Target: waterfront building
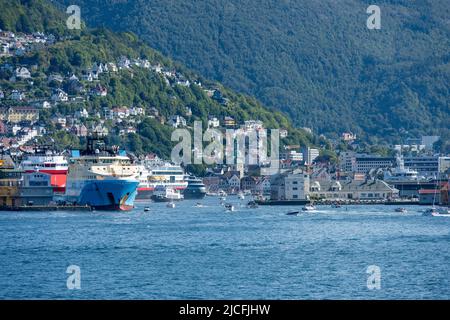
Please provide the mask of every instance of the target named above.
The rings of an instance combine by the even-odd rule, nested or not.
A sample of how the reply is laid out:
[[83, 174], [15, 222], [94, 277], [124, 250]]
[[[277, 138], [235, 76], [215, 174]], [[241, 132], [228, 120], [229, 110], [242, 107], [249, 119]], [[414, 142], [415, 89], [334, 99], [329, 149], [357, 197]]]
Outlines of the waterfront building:
[[256, 186], [258, 182], [258, 178], [253, 176], [245, 176], [240, 180], [241, 190], [247, 190], [252, 192], [250, 193], [255, 193], [256, 191]]
[[[428, 177], [433, 177], [437, 176], [439, 172], [445, 172], [440, 170], [440, 163], [443, 169], [450, 165], [450, 157], [428, 156], [405, 156], [404, 159], [404, 167], [417, 171], [421, 175]], [[441, 162], [440, 158], [442, 158]]]
[[308, 199], [309, 190], [310, 182], [309, 175], [300, 169], [296, 169], [289, 172], [282, 173], [271, 176], [271, 192], [270, 196], [271, 200], [304, 200]]
[[[270, 179], [266, 177], [263, 177], [257, 181], [255, 188], [255, 191], [257, 194], [270, 195], [271, 191], [271, 186]], [[243, 190], [245, 190], [244, 188]]]
[[362, 173], [369, 173], [371, 170], [384, 169], [390, 168], [395, 165], [396, 161], [395, 157], [385, 157], [370, 155], [355, 155], [352, 161], [352, 171]]
[[315, 181], [311, 183], [310, 192], [310, 199], [316, 199], [341, 200], [385, 200], [394, 198], [398, 196], [398, 190], [390, 186], [385, 181], [374, 179], [376, 180], [354, 181], [356, 180], [348, 181]]

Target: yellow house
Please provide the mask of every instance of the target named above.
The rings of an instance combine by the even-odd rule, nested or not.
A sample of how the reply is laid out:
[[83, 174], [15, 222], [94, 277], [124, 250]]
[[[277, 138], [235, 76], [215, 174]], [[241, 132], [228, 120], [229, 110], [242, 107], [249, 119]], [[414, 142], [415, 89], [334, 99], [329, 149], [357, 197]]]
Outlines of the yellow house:
[[25, 107], [19, 106], [21, 107], [0, 108], [0, 120], [5, 121], [12, 123], [18, 123], [24, 121], [36, 122], [39, 118], [39, 112], [36, 108], [30, 107]]

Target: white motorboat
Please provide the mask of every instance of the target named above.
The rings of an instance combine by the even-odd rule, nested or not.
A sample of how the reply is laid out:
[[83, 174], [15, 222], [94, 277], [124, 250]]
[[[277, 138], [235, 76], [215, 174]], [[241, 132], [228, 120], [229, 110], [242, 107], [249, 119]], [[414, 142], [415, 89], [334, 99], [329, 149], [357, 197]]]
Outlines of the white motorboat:
[[157, 186], [156, 186], [153, 194], [151, 197], [152, 200], [156, 202], [170, 202], [183, 200], [183, 195], [178, 191], [172, 188], [167, 187], [163, 185], [159, 185]]
[[312, 212], [317, 210], [317, 208], [312, 204], [308, 204], [303, 207], [302, 208], [303, 212], [304, 211]]
[[228, 211], [235, 211], [235, 209], [233, 205], [231, 204], [225, 204], [225, 209]]

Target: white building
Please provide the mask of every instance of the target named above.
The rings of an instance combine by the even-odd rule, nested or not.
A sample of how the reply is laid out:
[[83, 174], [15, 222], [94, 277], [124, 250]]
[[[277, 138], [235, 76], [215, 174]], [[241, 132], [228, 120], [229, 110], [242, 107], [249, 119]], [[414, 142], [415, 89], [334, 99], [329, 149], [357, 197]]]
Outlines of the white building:
[[55, 90], [51, 97], [52, 100], [56, 102], [67, 102], [68, 100], [68, 94], [63, 91], [64, 90], [58, 89], [56, 90]]
[[239, 176], [235, 175], [232, 175], [228, 180], [228, 184], [231, 189], [238, 190], [240, 189], [241, 180], [240, 180]]
[[271, 200], [307, 200], [309, 196], [310, 182], [310, 178], [308, 174], [299, 169], [297, 169], [290, 172], [274, 175], [271, 178]]
[[215, 128], [220, 127], [220, 122], [218, 118], [216, 117], [210, 117], [208, 120], [208, 128]]
[[31, 78], [31, 74], [29, 70], [27, 68], [23, 67], [17, 67], [15, 71], [15, 77], [18, 78], [23, 79], [27, 79]]
[[305, 165], [311, 165], [314, 161], [319, 155], [319, 150], [314, 148], [306, 147], [302, 149], [303, 157], [303, 159], [305, 163]]
[[10, 95], [10, 99], [20, 101], [25, 99], [25, 94], [20, 92], [21, 91], [15, 90], [13, 90]]
[[177, 115], [175, 115], [170, 117], [169, 122], [170, 125], [175, 128], [182, 127], [186, 126], [187, 122], [186, 123], [186, 119], [181, 116]]

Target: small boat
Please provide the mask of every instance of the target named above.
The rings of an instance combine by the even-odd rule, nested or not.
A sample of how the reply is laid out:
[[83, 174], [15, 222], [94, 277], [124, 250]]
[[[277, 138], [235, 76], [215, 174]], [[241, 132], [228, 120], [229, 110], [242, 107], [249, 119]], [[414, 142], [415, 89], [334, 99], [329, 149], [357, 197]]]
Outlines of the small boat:
[[251, 201], [247, 203], [247, 208], [258, 208], [258, 205], [255, 201]]
[[244, 193], [240, 192], [239, 191], [238, 196], [240, 200], [244, 200], [245, 198], [245, 197]]
[[144, 212], [146, 212], [150, 211], [150, 207], [145, 207], [144, 210]]
[[341, 208], [342, 206], [338, 203], [334, 203], [334, 205], [333, 203], [331, 207], [334, 208]]
[[316, 210], [316, 207], [312, 204], [308, 204], [303, 207], [302, 208], [303, 211], [307, 211], [311, 212]]
[[235, 209], [233, 205], [231, 204], [225, 204], [225, 209], [228, 211], [235, 211]]
[[290, 212], [289, 212], [285, 215], [298, 215], [299, 213], [299, 211], [292, 211]]
[[154, 190], [153, 194], [150, 198], [155, 202], [170, 202], [183, 200], [183, 195], [178, 191], [172, 188], [162, 185], [157, 185]]
[[205, 206], [203, 205], [199, 202], [198, 201], [195, 205], [195, 207], [201, 208]]
[[396, 207], [395, 212], [403, 213], [407, 213], [407, 209], [405, 208], [397, 208]]
[[427, 209], [423, 212], [423, 216], [427, 216], [442, 217], [450, 217], [450, 213], [449, 209], [445, 208], [440, 208], [432, 206], [434, 207]]
[[167, 203], [166, 207], [167, 206], [169, 208], [175, 208], [175, 204], [176, 203], [171, 202]]

